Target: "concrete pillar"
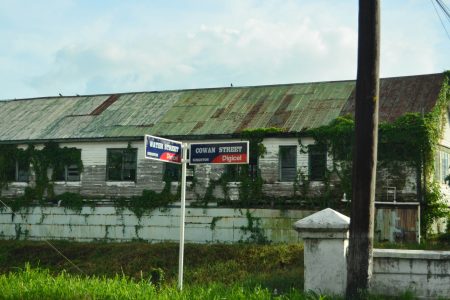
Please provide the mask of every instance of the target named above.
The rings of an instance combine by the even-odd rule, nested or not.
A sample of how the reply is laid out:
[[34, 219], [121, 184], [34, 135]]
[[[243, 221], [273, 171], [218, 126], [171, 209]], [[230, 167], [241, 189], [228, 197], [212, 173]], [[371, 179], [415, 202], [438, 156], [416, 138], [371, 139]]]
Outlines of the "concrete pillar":
[[350, 218], [334, 210], [327, 208], [298, 221], [294, 223], [293, 227], [304, 240], [304, 290], [309, 292], [309, 290], [330, 295], [344, 295], [346, 287], [347, 269], [346, 257], [348, 244]]

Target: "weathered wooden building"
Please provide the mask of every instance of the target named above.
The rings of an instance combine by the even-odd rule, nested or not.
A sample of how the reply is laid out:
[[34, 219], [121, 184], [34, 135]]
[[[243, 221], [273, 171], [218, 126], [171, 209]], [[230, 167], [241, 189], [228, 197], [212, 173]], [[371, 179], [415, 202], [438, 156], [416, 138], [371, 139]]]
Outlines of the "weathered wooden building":
[[[355, 81], [341, 81], [250, 87], [239, 87], [87, 96], [65, 97], [50, 97], [4, 101], [0, 102], [0, 144], [16, 144], [23, 148], [31, 144], [41, 147], [48, 141], [58, 142], [61, 147], [73, 147], [79, 149], [84, 167], [82, 173], [74, 166], [67, 166], [54, 182], [57, 192], [70, 191], [93, 197], [110, 197], [138, 195], [143, 189], [160, 190], [163, 185], [163, 174], [169, 172], [171, 178], [176, 182], [178, 171], [162, 163], [144, 160], [143, 137], [145, 133], [189, 142], [243, 139], [242, 132], [250, 129], [278, 128], [279, 131], [268, 132], [262, 142], [267, 150], [263, 157], [251, 159], [251, 165], [257, 165], [268, 193], [288, 196], [299, 170], [315, 185], [319, 185], [324, 176], [325, 164], [331, 165], [331, 159], [324, 150], [311, 147], [305, 151], [300, 151], [301, 146], [314, 145], [314, 141], [308, 134], [308, 130], [326, 125], [339, 116], [352, 113]], [[444, 74], [424, 75], [383, 79], [381, 85], [380, 122], [391, 122], [406, 113], [428, 113], [434, 109], [446, 79]], [[3, 190], [3, 195], [20, 195], [26, 186], [33, 185], [33, 170], [30, 165], [18, 162], [14, 169], [7, 172], [10, 183], [7, 190]], [[191, 168], [189, 180], [196, 178], [199, 195], [208, 186], [210, 177], [220, 176], [223, 166], [197, 166]], [[441, 183], [448, 173], [448, 156], [450, 145], [450, 134], [447, 121], [445, 133], [439, 144], [436, 173]], [[388, 182], [379, 182], [380, 192], [379, 199], [389, 196], [388, 188], [396, 188], [396, 200], [416, 194], [416, 176], [412, 175], [400, 188]]]
[[[175, 194], [179, 178], [179, 169], [171, 165], [144, 159], [144, 135], [149, 134], [187, 142], [257, 139], [264, 150], [250, 158], [250, 165], [246, 173], [250, 181], [261, 180], [260, 192], [250, 197], [263, 197], [273, 204], [279, 199], [305, 201], [314, 201], [324, 190], [339, 184], [339, 178], [330, 178], [327, 173], [334, 165], [330, 149], [316, 145], [310, 130], [325, 126], [340, 116], [351, 115], [354, 107], [355, 81], [338, 81], [245, 87], [234, 87], [78, 96], [49, 97], [0, 101], [0, 145], [16, 145], [21, 149], [27, 149], [30, 145], [39, 150], [48, 142], [56, 142], [60, 147], [76, 148], [81, 156], [82, 165], [70, 164], [59, 166], [57, 174], [48, 173], [55, 195], [67, 192], [78, 193], [87, 198], [104, 199], [141, 195], [144, 190], [162, 191], [166, 181], [172, 181], [172, 190]], [[447, 104], [449, 100], [448, 73], [435, 74], [381, 79], [379, 122], [393, 122], [407, 113], [430, 114], [445, 100], [445, 113], [441, 113], [443, 130], [436, 146], [435, 177], [441, 185], [442, 191], [449, 194], [445, 179], [449, 172], [450, 138]], [[221, 165], [189, 166], [187, 201], [203, 201], [206, 195], [237, 202], [242, 195], [239, 182], [240, 167], [226, 167]], [[420, 201], [423, 177], [420, 169], [399, 165], [404, 170], [396, 175], [380, 167], [377, 185], [377, 201]], [[23, 195], [27, 187], [35, 187], [37, 175], [32, 161], [17, 159], [13, 165], [0, 165], [4, 185], [1, 194], [4, 198]], [[333, 201], [339, 201], [344, 195], [335, 193]], [[225, 183], [221, 180], [227, 174]]]

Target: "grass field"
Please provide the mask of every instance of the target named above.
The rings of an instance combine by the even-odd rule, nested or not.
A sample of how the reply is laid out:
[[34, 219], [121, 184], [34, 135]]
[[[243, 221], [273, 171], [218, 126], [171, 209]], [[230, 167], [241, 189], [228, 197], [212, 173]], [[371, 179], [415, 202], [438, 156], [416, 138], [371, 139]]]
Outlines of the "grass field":
[[[27, 268], [23, 270], [5, 275], [0, 275], [1, 299], [168, 299], [274, 299], [273, 292], [267, 289], [257, 287], [253, 288], [245, 287], [235, 284], [228, 285], [216, 283], [210, 283], [202, 285], [189, 285], [181, 292], [173, 285], [167, 285], [159, 289], [145, 280], [132, 280], [123, 276], [117, 276], [113, 278], [100, 277], [85, 277], [63, 273], [53, 277], [47, 270], [32, 269]], [[287, 293], [275, 298], [284, 299], [318, 299], [320, 296], [303, 294], [297, 290], [292, 290]]]
[[[178, 245], [169, 243], [151, 244], [138, 242], [134, 243], [95, 243], [51, 242], [54, 246], [74, 263], [75, 267], [44, 242], [0, 241], [0, 299], [194, 299], [340, 299], [303, 292], [303, 245], [278, 245], [220, 244], [210, 245], [188, 244], [185, 248], [185, 267], [184, 288], [182, 292], [177, 289]], [[409, 293], [393, 299], [415, 299]], [[369, 294], [366, 299], [387, 299]], [[155, 275], [162, 278], [162, 280], [155, 280]]]
[[[136, 280], [148, 279], [152, 271], [158, 268], [162, 270], [165, 279], [164, 283], [170, 285], [176, 284], [178, 269], [178, 244], [168, 243], [149, 244], [140, 242], [132, 243], [82, 243], [53, 241], [52, 244], [81, 269], [82, 273], [57, 253], [47, 244], [43, 242], [15, 241], [0, 241], [0, 273], [4, 274], [13, 271], [22, 270], [27, 262], [33, 268], [48, 269], [50, 273], [55, 275], [65, 270], [67, 274], [87, 276], [96, 276], [110, 278], [123, 275]], [[276, 289], [279, 293], [289, 291], [292, 287], [302, 291], [303, 285], [303, 245], [278, 245], [222, 244], [203, 245], [197, 244], [187, 244], [185, 246], [184, 275], [185, 285], [212, 284], [218, 283], [226, 285], [237, 283], [246, 287], [260, 286], [272, 290]]]

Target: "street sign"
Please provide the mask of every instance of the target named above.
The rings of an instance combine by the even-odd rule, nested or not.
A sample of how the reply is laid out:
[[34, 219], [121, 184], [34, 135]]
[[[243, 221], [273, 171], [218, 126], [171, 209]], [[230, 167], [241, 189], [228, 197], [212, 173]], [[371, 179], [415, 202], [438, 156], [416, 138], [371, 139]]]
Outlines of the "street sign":
[[190, 164], [248, 164], [249, 158], [249, 141], [244, 141], [201, 144], [190, 144], [190, 162], [187, 158], [187, 145], [180, 142], [166, 139], [149, 135], [145, 135], [145, 158], [165, 162], [181, 164], [182, 169], [181, 180], [180, 227], [179, 267], [178, 278], [178, 286], [181, 291], [183, 287], [184, 248], [185, 214], [186, 180], [186, 165], [189, 161]]
[[182, 154], [182, 143], [180, 142], [166, 139], [149, 135], [145, 135], [145, 158], [155, 160], [166, 162], [173, 163], [181, 164]]
[[249, 164], [249, 141], [236, 141], [236, 142], [204, 143], [196, 143], [190, 144], [190, 158], [189, 162], [191, 165], [198, 164]]

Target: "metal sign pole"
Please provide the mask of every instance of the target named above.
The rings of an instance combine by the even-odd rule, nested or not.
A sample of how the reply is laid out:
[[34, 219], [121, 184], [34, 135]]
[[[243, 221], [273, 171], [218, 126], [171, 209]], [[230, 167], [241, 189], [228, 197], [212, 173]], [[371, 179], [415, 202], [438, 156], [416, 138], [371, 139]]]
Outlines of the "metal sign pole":
[[181, 183], [181, 193], [180, 216], [180, 230], [179, 253], [179, 272], [178, 285], [180, 291], [183, 287], [183, 272], [184, 250], [184, 241], [185, 219], [185, 204], [186, 182], [186, 175], [187, 153], [187, 148], [188, 148], [187, 144], [183, 143], [182, 146], [182, 156], [181, 160], [182, 164]]
[[249, 141], [240, 141], [216, 143], [196, 144], [190, 144], [190, 158], [187, 157], [188, 145], [189, 144], [150, 135], [145, 135], [144, 139], [145, 151], [145, 158], [148, 159], [161, 161], [169, 163], [182, 164], [181, 185], [180, 218], [179, 264], [179, 269], [178, 288], [182, 291], [183, 285], [184, 240], [185, 226], [185, 205], [186, 183], [186, 173], [187, 163], [194, 164], [249, 164]]

